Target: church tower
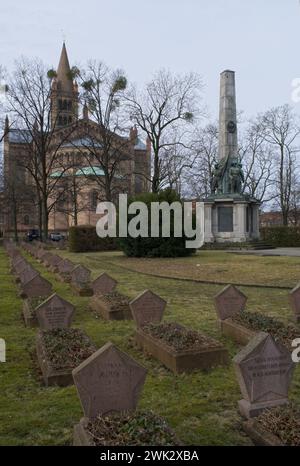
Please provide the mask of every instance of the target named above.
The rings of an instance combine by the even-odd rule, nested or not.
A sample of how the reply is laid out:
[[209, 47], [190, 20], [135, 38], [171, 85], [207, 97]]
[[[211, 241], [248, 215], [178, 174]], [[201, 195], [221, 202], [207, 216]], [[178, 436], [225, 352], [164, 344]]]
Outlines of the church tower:
[[51, 95], [51, 103], [52, 107], [51, 116], [51, 122], [52, 128], [60, 128], [71, 124], [78, 119], [78, 87], [77, 83], [73, 81], [66, 48], [65, 43], [63, 43], [61, 54], [56, 76], [53, 80]]

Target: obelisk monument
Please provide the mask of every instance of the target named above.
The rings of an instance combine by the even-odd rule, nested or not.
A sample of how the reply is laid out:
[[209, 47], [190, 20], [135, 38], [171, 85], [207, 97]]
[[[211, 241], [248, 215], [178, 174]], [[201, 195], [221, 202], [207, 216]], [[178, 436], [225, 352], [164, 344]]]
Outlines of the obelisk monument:
[[245, 242], [259, 238], [258, 218], [259, 202], [245, 193], [244, 184], [245, 180], [242, 165], [238, 153], [238, 140], [236, 98], [235, 71], [226, 70], [221, 73], [220, 80], [219, 128], [219, 145], [218, 160], [214, 168], [213, 174], [211, 195], [203, 201], [203, 206], [205, 229], [205, 242]]

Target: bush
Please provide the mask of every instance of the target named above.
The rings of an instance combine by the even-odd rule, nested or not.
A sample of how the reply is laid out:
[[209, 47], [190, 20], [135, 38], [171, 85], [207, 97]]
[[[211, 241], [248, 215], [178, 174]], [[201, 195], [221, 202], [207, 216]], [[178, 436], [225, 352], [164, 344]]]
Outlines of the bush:
[[82, 225], [70, 227], [69, 232], [69, 252], [78, 252], [101, 251], [109, 251], [118, 249], [118, 243], [116, 239], [107, 237], [103, 238], [98, 237], [96, 231], [96, 227], [91, 225]]
[[300, 227], [282, 226], [275, 226], [273, 227], [264, 227], [260, 229], [261, 237], [262, 240], [276, 247], [300, 247]]
[[[161, 229], [162, 219], [160, 215], [160, 237], [154, 238], [149, 237], [145, 238], [140, 237], [136, 238], [126, 237], [128, 238], [120, 238], [119, 241], [120, 247], [127, 256], [138, 257], [175, 257], [188, 256], [194, 253], [194, 249], [186, 248], [185, 243], [187, 239], [184, 235], [180, 238], [174, 237], [174, 213], [171, 211], [170, 220], [170, 238], [161, 236], [162, 232]], [[170, 204], [180, 200], [179, 196], [173, 191], [168, 189], [157, 194], [155, 193], [149, 193], [143, 194], [129, 200], [129, 204], [136, 201], [143, 202], [148, 206], [148, 212], [150, 212], [150, 206], [152, 202], [162, 202], [164, 201]], [[148, 231], [151, 232], [151, 215], [149, 215], [148, 227]], [[128, 215], [128, 222], [135, 216], [133, 215]]]

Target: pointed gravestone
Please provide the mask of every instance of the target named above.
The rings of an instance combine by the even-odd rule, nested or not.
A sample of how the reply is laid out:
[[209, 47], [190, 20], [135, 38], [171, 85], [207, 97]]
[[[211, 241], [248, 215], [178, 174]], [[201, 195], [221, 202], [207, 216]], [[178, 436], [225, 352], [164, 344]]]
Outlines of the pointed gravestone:
[[228, 285], [220, 292], [214, 297], [216, 311], [218, 316], [220, 320], [225, 320], [234, 316], [238, 314], [244, 310], [247, 301], [247, 297], [239, 290], [233, 285]]
[[149, 290], [145, 290], [144, 292], [139, 295], [133, 300], [129, 304], [132, 314], [134, 320], [135, 320], [137, 327], [142, 327], [150, 323], [159, 323], [162, 319], [163, 315], [166, 305], [166, 301], [156, 294]]
[[107, 294], [112, 292], [116, 289], [117, 281], [115, 280], [106, 273], [104, 272], [97, 278], [92, 282], [92, 286], [94, 294], [94, 295], [101, 294]]
[[300, 323], [300, 284], [299, 284], [290, 292], [289, 297], [289, 299], [291, 307], [294, 313], [294, 318], [297, 323]]
[[56, 328], [67, 328], [71, 326], [71, 324], [74, 312], [74, 306], [60, 297], [55, 293], [47, 299], [36, 308], [36, 313], [40, 328], [44, 330], [50, 330]]
[[135, 410], [145, 381], [147, 370], [126, 354], [121, 351], [110, 342], [101, 348], [75, 369], [72, 372], [73, 377], [85, 416], [91, 418], [114, 411], [121, 412]]
[[91, 274], [90, 270], [86, 268], [87, 267], [80, 265], [78, 265], [72, 270], [71, 275], [71, 279], [74, 284], [79, 284], [77, 285], [83, 286], [89, 283]]
[[65, 274], [69, 274], [73, 270], [75, 266], [71, 261], [67, 259], [63, 259], [63, 260], [59, 262], [58, 267], [59, 274], [60, 273]]
[[49, 281], [37, 274], [30, 280], [23, 284], [22, 285], [22, 291], [21, 295], [22, 297], [26, 297], [28, 298], [49, 296], [52, 292], [52, 285]]
[[295, 365], [292, 361], [291, 354], [280, 342], [274, 340], [272, 336], [263, 332], [259, 332], [242, 351], [235, 356], [234, 361], [235, 368], [243, 399], [238, 402], [241, 415], [247, 418], [258, 416], [263, 410], [288, 403], [288, 393]]
[[28, 264], [28, 267], [22, 271], [19, 275], [20, 281], [22, 285], [26, 284], [27, 282], [32, 280], [35, 276], [39, 275], [39, 273]]

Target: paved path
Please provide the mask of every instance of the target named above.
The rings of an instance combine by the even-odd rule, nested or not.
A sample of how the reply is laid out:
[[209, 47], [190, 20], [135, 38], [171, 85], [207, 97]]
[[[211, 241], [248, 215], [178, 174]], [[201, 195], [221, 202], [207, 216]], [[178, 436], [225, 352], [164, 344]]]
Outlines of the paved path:
[[279, 248], [267, 250], [254, 250], [228, 251], [229, 252], [237, 254], [249, 255], [268, 256], [283, 256], [296, 257], [300, 257], [300, 248], [296, 247], [292, 248], [291, 247], [289, 248]]

